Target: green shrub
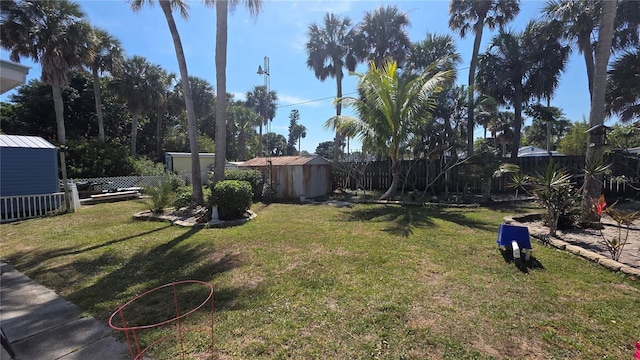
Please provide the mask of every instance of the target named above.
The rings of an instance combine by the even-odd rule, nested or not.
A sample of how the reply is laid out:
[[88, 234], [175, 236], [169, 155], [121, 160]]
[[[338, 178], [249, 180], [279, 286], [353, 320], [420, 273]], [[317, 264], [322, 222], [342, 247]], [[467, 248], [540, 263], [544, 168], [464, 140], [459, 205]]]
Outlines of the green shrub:
[[249, 182], [252, 188], [253, 194], [253, 200], [255, 201], [259, 200], [262, 194], [262, 188], [263, 178], [262, 173], [258, 170], [243, 170], [236, 169], [232, 170], [225, 170], [225, 180], [234, 180], [245, 181]]
[[218, 207], [218, 212], [220, 220], [226, 220], [241, 219], [252, 204], [252, 193], [251, 186], [248, 181], [230, 180], [217, 182], [213, 190], [213, 201]]
[[261, 194], [262, 203], [269, 204], [276, 200], [277, 196], [277, 192], [275, 189], [275, 184], [270, 185], [265, 183], [263, 186]]
[[[175, 191], [175, 197], [173, 202], [173, 206], [176, 210], [190, 205], [193, 199], [193, 188], [190, 186], [179, 186]], [[210, 204], [211, 191], [207, 187], [203, 187], [203, 196], [205, 200], [205, 204]]]
[[174, 189], [173, 182], [169, 180], [165, 180], [156, 187], [147, 187], [144, 189], [144, 193], [149, 196], [147, 203], [153, 213], [162, 213], [165, 208], [172, 204], [173, 200], [174, 193]]
[[167, 174], [164, 164], [154, 161], [144, 156], [132, 158], [132, 164], [135, 172], [131, 175], [150, 176], [162, 176]]

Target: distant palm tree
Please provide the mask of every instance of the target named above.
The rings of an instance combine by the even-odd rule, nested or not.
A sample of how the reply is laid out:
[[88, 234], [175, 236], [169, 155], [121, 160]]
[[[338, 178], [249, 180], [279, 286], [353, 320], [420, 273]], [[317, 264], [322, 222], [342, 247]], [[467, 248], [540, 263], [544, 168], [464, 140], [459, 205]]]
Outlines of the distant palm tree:
[[425, 121], [425, 112], [429, 112], [433, 109], [434, 101], [433, 96], [452, 75], [452, 71], [434, 71], [436, 65], [429, 68], [420, 75], [401, 75], [398, 69], [397, 63], [389, 61], [380, 69], [372, 62], [367, 73], [355, 75], [359, 77], [358, 88], [362, 98], [344, 97], [335, 100], [344, 102], [346, 106], [353, 106], [359, 114], [359, 118], [340, 116], [334, 116], [325, 123], [325, 127], [330, 127], [346, 133], [352, 136], [356, 135], [362, 138], [363, 143], [374, 144], [379, 147], [385, 146], [391, 162], [392, 183], [388, 190], [382, 195], [380, 199], [391, 199], [395, 194], [400, 183], [400, 169], [399, 165], [401, 145], [409, 138], [409, 129], [415, 125]]
[[[22, 1], [10, 0], [2, 2], [2, 9], [0, 39], [1, 46], [10, 52], [10, 60], [19, 61], [21, 57], [28, 57], [41, 64], [42, 70], [41, 80], [45, 83], [51, 85], [57, 126], [57, 141], [63, 148], [66, 144], [66, 135], [64, 119], [64, 104], [61, 90], [68, 85], [68, 74], [72, 69], [81, 67], [92, 56], [89, 44], [90, 25], [83, 20], [84, 14], [77, 3], [66, 0], [36, 1]], [[68, 193], [67, 174], [65, 152], [61, 151], [59, 155], [64, 188], [66, 193], [65, 200], [66, 209], [71, 208]]]
[[[211, 5], [215, 5], [216, 13], [216, 43], [215, 56], [216, 78], [216, 85], [218, 94], [226, 94], [226, 71], [227, 49], [228, 27], [227, 23], [228, 17], [228, 12], [234, 10], [240, 0], [205, 0], [205, 4]], [[219, 181], [224, 180], [224, 171], [226, 160], [226, 135], [227, 123], [226, 119], [227, 105], [227, 100], [225, 96], [216, 96], [216, 140], [215, 138], [216, 150], [214, 176], [214, 184]], [[256, 17], [260, 11], [262, 6], [262, 0], [243, 0], [243, 2], [253, 17]]]
[[255, 86], [252, 90], [246, 93], [246, 106], [259, 114], [262, 118], [262, 120], [259, 124], [259, 139], [258, 152], [257, 156], [263, 156], [263, 150], [262, 145], [263, 139], [263, 125], [267, 125], [275, 116], [277, 107], [276, 102], [278, 100], [277, 93], [271, 89], [267, 95], [265, 86]]
[[[204, 204], [200, 166], [199, 146], [197, 140], [198, 137], [197, 124], [189, 82], [189, 78], [186, 61], [179, 33], [173, 17], [173, 10], [178, 10], [183, 18], [188, 20], [188, 5], [185, 0], [158, 0], [167, 22], [173, 41], [179, 68], [187, 115], [188, 131], [191, 155], [191, 168], [193, 196], [194, 201], [199, 204]], [[134, 11], [139, 11], [145, 3], [153, 4], [154, 0], [127, 0]]]
[[475, 80], [476, 69], [478, 62], [478, 57], [483, 31], [485, 26], [492, 30], [498, 27], [501, 29], [509, 22], [515, 18], [519, 12], [519, 0], [487, 0], [483, 1], [471, 0], [451, 0], [449, 6], [450, 19], [449, 20], [449, 27], [453, 30], [457, 30], [463, 39], [470, 29], [475, 35], [474, 44], [471, 60], [468, 79], [469, 105], [467, 125], [467, 152], [470, 157], [473, 153], [473, 144], [474, 142], [473, 131], [475, 124], [473, 106], [474, 102]]
[[387, 60], [395, 60], [399, 67], [403, 67], [408, 55], [411, 44], [407, 33], [406, 28], [410, 26], [410, 21], [406, 13], [402, 13], [396, 6], [382, 6], [375, 10], [366, 12], [362, 21], [358, 26], [358, 31], [354, 46], [358, 60], [372, 62], [377, 68], [381, 69]]
[[[313, 70], [317, 78], [323, 81], [328, 77], [336, 78], [337, 98], [342, 98], [342, 90], [343, 68], [345, 67], [350, 71], [354, 71], [356, 66], [356, 59], [353, 51], [352, 40], [354, 36], [354, 31], [351, 27], [351, 19], [347, 17], [343, 18], [332, 13], [325, 14], [323, 26], [313, 23], [308, 27], [308, 40], [305, 46], [307, 51], [307, 66]], [[340, 146], [342, 142], [342, 135], [336, 132], [334, 144], [334, 161], [338, 161]], [[336, 116], [341, 116], [341, 102], [336, 103]]]
[[556, 49], [561, 46], [556, 42], [539, 41], [541, 36], [540, 28], [534, 22], [530, 22], [522, 33], [516, 33], [501, 31], [492, 39], [488, 51], [480, 57], [477, 77], [478, 87], [481, 92], [490, 96], [503, 105], [512, 105], [514, 109], [514, 130], [512, 158], [517, 158], [517, 150], [520, 145], [522, 122], [522, 105], [532, 97], [538, 95], [542, 91], [552, 91], [540, 86], [539, 78], [552, 79], [553, 80], [545, 80], [544, 84], [557, 83], [556, 79], [564, 68], [566, 53]]
[[606, 104], [608, 113], [619, 113], [621, 122], [629, 122], [635, 119], [640, 119], [640, 46], [638, 46], [635, 51], [629, 51], [625, 53], [613, 62], [608, 73]]
[[237, 146], [235, 147], [237, 151], [237, 156], [236, 160], [243, 161], [247, 160], [247, 138], [248, 134], [255, 134], [255, 130], [251, 130], [256, 126], [258, 126], [262, 121], [260, 115], [240, 102], [239, 102], [229, 106], [228, 116], [230, 120], [229, 127], [235, 129], [234, 133], [237, 134]]
[[104, 122], [103, 116], [99, 74], [102, 72], [116, 73], [121, 68], [123, 60], [123, 51], [119, 40], [111, 35], [105, 30], [93, 26], [91, 36], [91, 46], [93, 55], [88, 64], [92, 72], [96, 111], [98, 122], [98, 138], [100, 142], [104, 143], [105, 139]]
[[443, 35], [432, 33], [427, 33], [424, 39], [411, 45], [409, 56], [406, 67], [409, 72], [419, 73], [437, 61], [442, 61], [441, 70], [455, 70], [462, 60], [460, 55], [457, 50], [453, 37], [449, 34]]
[[127, 108], [131, 115], [132, 121], [130, 151], [134, 157], [137, 153], [137, 140], [138, 124], [140, 116], [143, 112], [152, 110], [158, 99], [165, 97], [163, 80], [166, 72], [158, 65], [154, 65], [148, 62], [146, 58], [136, 55], [125, 60], [121, 70], [114, 80], [113, 84], [117, 89], [117, 94], [127, 104]]

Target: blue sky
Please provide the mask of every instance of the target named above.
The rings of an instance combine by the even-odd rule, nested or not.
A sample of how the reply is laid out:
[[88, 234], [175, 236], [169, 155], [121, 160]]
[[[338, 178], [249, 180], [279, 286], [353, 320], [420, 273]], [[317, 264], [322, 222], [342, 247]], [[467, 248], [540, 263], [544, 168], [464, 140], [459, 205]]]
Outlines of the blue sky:
[[[313, 22], [321, 23], [325, 13], [330, 12], [350, 17], [354, 23], [360, 22], [364, 14], [383, 5], [395, 5], [408, 14], [411, 24], [409, 34], [412, 41], [422, 40], [427, 32], [452, 33], [463, 59], [458, 76], [458, 83], [466, 84], [473, 42], [472, 35], [462, 39], [448, 29], [448, 1], [265, 1], [262, 12], [254, 20], [241, 5], [229, 16], [228, 27], [227, 92], [236, 94], [236, 99], [243, 99], [245, 93], [257, 85], [262, 85], [265, 79], [256, 73], [266, 55], [270, 60], [270, 88], [278, 93], [280, 105], [270, 129], [287, 137], [290, 111], [297, 108], [300, 113], [300, 123], [307, 128], [307, 137], [301, 140], [302, 149], [313, 153], [318, 143], [333, 139], [332, 131], [322, 128], [323, 123], [336, 112], [331, 102], [335, 96], [335, 80], [330, 78], [321, 83], [306, 65], [306, 53], [304, 46], [307, 39], [307, 28]], [[78, 1], [91, 24], [105, 29], [120, 40], [128, 56], [140, 55], [172, 72], [179, 74], [174, 48], [165, 19], [159, 6], [147, 6], [137, 13], [132, 12], [125, 1], [88, 1]], [[185, 53], [189, 74], [206, 79], [215, 87], [215, 10], [203, 5], [203, 1], [194, 1], [190, 3], [190, 19], [185, 21], [175, 14]], [[573, 52], [551, 105], [560, 107], [571, 121], [578, 121], [589, 115], [589, 98], [585, 65], [580, 54]], [[520, 14], [507, 28], [521, 31], [529, 20], [538, 18], [545, 1], [522, 1]], [[21, 63], [32, 67], [27, 79], [40, 78], [41, 67], [24, 58]], [[346, 76], [343, 83], [343, 94], [353, 93], [357, 87], [354, 77]], [[493, 33], [485, 30], [481, 51], [485, 51]], [[359, 143], [351, 143], [351, 150], [358, 149]], [[8, 59], [7, 51], [2, 50], [2, 58]], [[356, 71], [365, 71], [365, 65], [360, 65]], [[477, 128], [476, 135], [482, 137], [482, 130]], [[6, 102], [8, 94], [4, 94], [0, 99]]]

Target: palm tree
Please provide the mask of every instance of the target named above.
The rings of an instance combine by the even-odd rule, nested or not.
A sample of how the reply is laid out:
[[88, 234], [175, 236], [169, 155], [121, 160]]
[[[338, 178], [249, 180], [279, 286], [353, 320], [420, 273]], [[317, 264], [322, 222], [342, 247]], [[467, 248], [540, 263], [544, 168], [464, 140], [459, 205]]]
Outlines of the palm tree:
[[127, 108], [131, 115], [132, 121], [130, 151], [134, 157], [137, 153], [137, 138], [138, 124], [140, 116], [143, 112], [151, 110], [157, 100], [165, 97], [163, 81], [165, 71], [158, 65], [154, 65], [150, 63], [143, 57], [135, 55], [123, 62], [122, 69], [114, 80], [113, 86], [117, 88], [117, 93], [127, 105]]
[[255, 134], [255, 130], [252, 131], [253, 127], [258, 126], [262, 123], [262, 119], [257, 113], [240, 102], [237, 102], [229, 107], [228, 116], [230, 120], [230, 128], [232, 123], [237, 135], [237, 158], [235, 159], [242, 161], [247, 160], [247, 135], [251, 133]]
[[120, 41], [111, 35], [105, 30], [93, 26], [92, 31], [91, 44], [93, 55], [88, 64], [92, 72], [96, 111], [98, 122], [98, 138], [100, 142], [104, 143], [105, 139], [104, 123], [100, 85], [100, 79], [99, 74], [106, 71], [112, 73], [116, 73], [122, 65], [123, 57]]
[[393, 59], [397, 62], [398, 67], [403, 67], [409, 52], [411, 44], [407, 33], [406, 28], [410, 26], [410, 21], [406, 13], [402, 13], [396, 6], [382, 6], [375, 10], [366, 12], [364, 16], [363, 21], [359, 24], [354, 46], [357, 58], [362, 61], [373, 62], [380, 70], [385, 64], [386, 60]]
[[[22, 1], [10, 0], [2, 2], [2, 10], [0, 38], [1, 46], [10, 52], [10, 59], [17, 62], [22, 57], [28, 57], [41, 64], [42, 70], [41, 80], [45, 83], [51, 85], [57, 126], [57, 141], [63, 150], [66, 143], [66, 134], [64, 120], [64, 106], [62, 94], [62, 89], [68, 85], [68, 75], [71, 69], [78, 68], [91, 56], [89, 41], [90, 26], [83, 20], [84, 14], [77, 3], [66, 0], [38, 1]], [[66, 209], [70, 208], [68, 192], [66, 161], [64, 150], [59, 153], [61, 170], [65, 192], [65, 201]]]
[[[187, 114], [188, 130], [191, 155], [191, 167], [193, 198], [197, 204], [204, 204], [202, 188], [202, 183], [200, 165], [199, 146], [197, 140], [198, 136], [196, 119], [189, 82], [189, 78], [186, 61], [179, 33], [173, 17], [172, 10], [178, 10], [184, 19], [188, 20], [188, 4], [183, 0], [158, 0], [167, 22], [173, 41], [179, 67]], [[153, 4], [153, 0], [128, 0], [131, 7], [134, 11], [139, 11], [145, 3]]]
[[597, 25], [600, 11], [600, 2], [592, 0], [549, 0], [544, 9], [545, 16], [550, 20], [554, 20], [560, 22], [563, 26], [562, 34], [566, 41], [575, 41], [579, 52], [583, 55], [587, 69], [588, 83], [590, 94], [592, 94], [594, 66], [592, 44], [591, 37]]
[[502, 29], [504, 25], [513, 20], [519, 12], [519, 0], [488, 0], [484, 1], [468, 0], [451, 0], [449, 6], [450, 19], [449, 20], [449, 27], [453, 30], [457, 30], [461, 37], [464, 38], [469, 30], [473, 32], [475, 36], [471, 61], [469, 70], [468, 83], [469, 98], [468, 103], [470, 107], [468, 111], [467, 130], [467, 152], [470, 157], [473, 153], [473, 129], [475, 125], [473, 106], [474, 102], [475, 80], [476, 69], [478, 62], [478, 57], [483, 31], [485, 26], [492, 30], [498, 27]]
[[335, 100], [344, 102], [346, 106], [353, 106], [359, 114], [360, 118], [341, 116], [332, 117], [325, 123], [325, 127], [332, 127], [350, 135], [356, 135], [363, 139], [363, 147], [367, 144], [373, 144], [379, 147], [384, 145], [391, 160], [392, 183], [388, 190], [382, 195], [380, 199], [392, 199], [400, 182], [400, 169], [399, 165], [401, 145], [406, 142], [410, 135], [408, 130], [414, 126], [425, 121], [434, 104], [433, 94], [440, 91], [440, 86], [451, 78], [452, 71], [435, 71], [436, 63], [420, 75], [400, 74], [397, 63], [389, 61], [380, 69], [372, 62], [367, 73], [355, 75], [359, 78], [358, 87], [361, 98], [345, 97]]
[[252, 90], [246, 93], [246, 106], [259, 114], [262, 118], [262, 120], [259, 124], [259, 139], [258, 152], [257, 156], [263, 156], [262, 150], [263, 125], [267, 125], [275, 116], [277, 107], [276, 102], [278, 98], [276, 92], [272, 90], [267, 94], [265, 86], [255, 86]]
[[[598, 41], [596, 48], [594, 73], [593, 80], [593, 89], [591, 97], [591, 103], [589, 124], [591, 128], [598, 126], [602, 126], [604, 123], [607, 67], [611, 51], [614, 31], [614, 23], [616, 12], [616, 1], [604, 1], [602, 4], [602, 12], [600, 18]], [[589, 133], [589, 137], [586, 158], [586, 169], [594, 168], [594, 165], [602, 163], [603, 147], [600, 137], [593, 133]], [[585, 193], [583, 199], [583, 206], [587, 206], [591, 204], [592, 199], [597, 199], [601, 196], [602, 186], [597, 176], [586, 176], [584, 185]]]
[[[216, 85], [218, 94], [226, 94], [226, 69], [228, 28], [227, 24], [228, 12], [234, 10], [240, 0], [205, 0], [205, 4], [210, 5], [215, 5], [216, 11], [216, 47], [215, 51]], [[226, 119], [227, 105], [227, 100], [225, 96], [216, 96], [216, 137], [215, 141], [216, 147], [214, 178], [214, 184], [219, 181], [224, 180], [224, 169], [226, 161], [226, 133], [227, 123]], [[244, 0], [243, 2], [253, 17], [256, 17], [261, 10], [262, 4], [262, 0]]]
[[[549, 84], [555, 84], [566, 62], [567, 52], [558, 49], [562, 47], [558, 42], [548, 41], [540, 41], [541, 34], [545, 34], [534, 22], [530, 22], [522, 33], [514, 33], [502, 31], [492, 39], [487, 53], [480, 56], [477, 78], [478, 86], [481, 92], [494, 98], [499, 103], [503, 105], [512, 105], [514, 109], [514, 132], [512, 158], [516, 158], [520, 143], [522, 123], [522, 107], [530, 98], [543, 92], [548, 94], [553, 91]], [[540, 77], [545, 79], [541, 86]]]
[[461, 63], [461, 57], [457, 50], [455, 43], [451, 35], [443, 35], [432, 33], [427, 33], [425, 39], [412, 44], [407, 62], [406, 70], [416, 73], [420, 73], [430, 65], [437, 61], [444, 60], [440, 69], [447, 70], [454, 70]]
[[614, 61], [608, 73], [606, 101], [607, 113], [619, 113], [621, 122], [629, 122], [633, 119], [640, 119], [640, 46], [637, 46], [635, 51], [628, 51]]
[[[309, 26], [308, 33], [308, 40], [305, 46], [307, 51], [307, 66], [313, 70], [316, 76], [320, 81], [324, 81], [329, 77], [336, 78], [337, 98], [342, 98], [342, 91], [343, 67], [346, 66], [349, 71], [354, 71], [356, 64], [355, 54], [353, 52], [352, 39], [354, 35], [354, 31], [351, 27], [351, 19], [347, 17], [343, 18], [332, 13], [326, 13], [324, 19], [324, 28], [314, 22]], [[333, 157], [334, 161], [338, 161], [340, 146], [342, 139], [340, 134], [336, 132], [334, 144], [334, 153]], [[341, 116], [341, 104], [339, 101], [336, 105], [336, 116]]]

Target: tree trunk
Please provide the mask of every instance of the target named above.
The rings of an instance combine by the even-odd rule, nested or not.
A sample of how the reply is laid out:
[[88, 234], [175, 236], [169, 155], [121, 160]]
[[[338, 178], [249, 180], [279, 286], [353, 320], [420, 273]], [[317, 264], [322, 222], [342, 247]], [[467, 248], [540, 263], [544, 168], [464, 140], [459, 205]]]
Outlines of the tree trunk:
[[216, 148], [214, 178], [214, 184], [225, 179], [224, 173], [226, 158], [226, 113], [227, 109], [226, 96], [226, 68], [227, 46], [227, 33], [228, 1], [218, 0], [216, 3], [216, 44], [215, 51], [216, 81], [218, 92], [216, 99], [216, 135], [215, 144]]
[[390, 200], [394, 197], [397, 192], [397, 189], [400, 183], [400, 175], [399, 162], [396, 157], [392, 156], [391, 158], [391, 162], [392, 182], [390, 186], [386, 192], [380, 197], [380, 200]]
[[245, 161], [246, 159], [246, 130], [242, 129], [239, 131], [238, 138], [238, 160], [241, 161]]
[[[166, 18], [172, 37], [179, 67], [186, 108], [188, 124], [188, 135], [190, 144], [191, 160], [191, 167], [193, 200], [198, 204], [204, 204], [200, 164], [199, 147], [197, 140], [198, 136], [197, 123], [191, 92], [187, 67], [183, 49], [178, 31], [173, 17], [169, 0], [161, 0], [160, 4]], [[222, 92], [222, 98], [225, 98], [225, 92]], [[225, 133], [223, 130], [223, 137]]]
[[522, 85], [518, 82], [515, 83], [514, 102], [514, 135], [512, 143], [511, 155], [511, 159], [516, 159], [518, 156], [518, 150], [520, 146], [521, 135], [522, 121], [522, 104], [523, 92]]
[[[595, 57], [595, 65], [593, 81], [593, 91], [591, 96], [590, 119], [590, 127], [604, 124], [604, 115], [607, 67], [611, 51], [611, 47], [614, 29], [614, 23], [617, 1], [604, 1], [602, 4], [602, 10], [600, 20], [600, 28]], [[590, 132], [589, 137], [585, 163], [590, 164], [602, 162], [603, 150], [603, 144], [599, 136], [594, 136]], [[601, 177], [597, 175], [594, 177], [585, 177], [585, 193], [583, 199], [583, 206], [587, 206], [591, 204], [591, 199], [599, 199], [602, 190]]]
[[156, 156], [158, 161], [164, 162], [163, 153], [163, 138], [164, 116], [164, 111], [165, 109], [163, 105], [159, 110], [157, 115], [156, 130]]
[[98, 72], [98, 68], [95, 66], [92, 68], [93, 80], [94, 96], [95, 100], [96, 112], [98, 123], [98, 138], [101, 143], [105, 143], [105, 136], [103, 115], [102, 108], [101, 98], [100, 81]]
[[[334, 58], [333, 61], [336, 73], [337, 98], [342, 98], [342, 76], [343, 78], [342, 69], [342, 65], [341, 61]], [[334, 140], [334, 149], [333, 160], [336, 164], [339, 160], [341, 141], [342, 143], [342, 136], [337, 129]], [[341, 102], [337, 102], [336, 107], [336, 116], [341, 116]]]
[[137, 150], [137, 139], [138, 125], [138, 121], [140, 113], [140, 109], [135, 108], [131, 113], [132, 118], [131, 139], [130, 149], [131, 153], [132, 156], [136, 156]]
[[479, 50], [483, 33], [484, 23], [484, 17], [479, 17], [475, 25], [475, 35], [473, 51], [469, 70], [468, 81], [469, 86], [468, 89], [468, 109], [467, 132], [467, 157], [473, 156], [474, 134], [475, 121], [474, 118], [474, 100], [475, 80], [475, 76], [478, 59]]
[[258, 150], [257, 157], [259, 157], [263, 156], [263, 150], [262, 146], [263, 138], [263, 126], [264, 116], [263, 118], [260, 122], [259, 127], [259, 133]]
[[64, 120], [64, 106], [60, 79], [54, 74], [52, 82], [52, 92], [54, 104], [54, 108], [56, 117], [58, 142], [60, 146], [59, 158], [63, 184], [66, 211], [70, 211], [70, 198], [67, 174], [65, 153], [66, 149], [66, 134]]
[[[594, 74], [594, 70], [595, 66], [594, 62], [593, 53], [590, 35], [590, 31], [589, 33], [579, 35], [579, 46], [582, 50], [585, 63], [587, 71], [588, 83], [589, 91], [591, 98], [593, 92]], [[611, 1], [615, 3], [617, 1]]]

